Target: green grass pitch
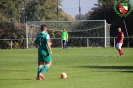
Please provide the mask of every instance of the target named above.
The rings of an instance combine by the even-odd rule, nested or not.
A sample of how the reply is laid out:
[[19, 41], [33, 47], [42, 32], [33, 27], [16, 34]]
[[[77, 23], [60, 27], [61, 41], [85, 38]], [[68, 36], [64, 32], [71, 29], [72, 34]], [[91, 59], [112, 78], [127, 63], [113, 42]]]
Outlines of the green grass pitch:
[[[52, 54], [53, 59], [53, 63], [48, 72], [45, 73], [46, 80], [38, 81], [35, 80], [37, 71], [37, 49], [30, 49], [10, 50], [0, 50], [0, 88], [133, 88], [133, 48], [123, 48], [124, 54], [124, 56], [120, 58], [118, 57], [118, 53], [116, 49], [114, 48], [70, 48], [67, 50], [63, 50], [60, 48], [53, 48], [53, 56]], [[60, 75], [62, 72], [66, 72], [68, 74], [68, 78], [66, 79], [60, 79]]]

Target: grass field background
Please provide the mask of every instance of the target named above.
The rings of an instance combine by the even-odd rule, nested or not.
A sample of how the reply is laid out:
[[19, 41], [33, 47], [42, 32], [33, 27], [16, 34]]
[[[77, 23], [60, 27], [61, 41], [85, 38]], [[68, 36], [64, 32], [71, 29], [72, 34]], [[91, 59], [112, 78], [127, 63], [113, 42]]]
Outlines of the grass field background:
[[[53, 53], [52, 57], [53, 59], [53, 63], [48, 72], [45, 74], [46, 80], [40, 81], [35, 81], [37, 69], [37, 49], [30, 49], [10, 50], [0, 50], [0, 88], [133, 88], [133, 48], [123, 48], [124, 54], [124, 56], [120, 58], [118, 57], [118, 53], [115, 48], [70, 48], [67, 50], [63, 50], [60, 48], [53, 48]], [[60, 75], [62, 72], [66, 72], [68, 74], [68, 78], [66, 79], [60, 79]]]

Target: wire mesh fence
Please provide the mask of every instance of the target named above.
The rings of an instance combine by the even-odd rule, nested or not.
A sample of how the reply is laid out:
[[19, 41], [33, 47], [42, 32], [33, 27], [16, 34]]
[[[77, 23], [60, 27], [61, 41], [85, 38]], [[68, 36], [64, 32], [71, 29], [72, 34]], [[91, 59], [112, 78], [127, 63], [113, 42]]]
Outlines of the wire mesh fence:
[[[110, 37], [110, 25], [106, 23], [106, 20], [82, 20], [78, 21], [42, 21], [44, 22], [36, 21], [32, 21], [26, 22], [26, 35], [25, 39], [23, 36], [21, 39], [17, 39], [17, 37], [13, 37], [12, 39], [5, 39], [7, 38], [0, 39], [0, 49], [4, 49], [27, 48], [34, 48], [34, 41], [37, 34], [40, 33], [40, 25], [45, 24], [47, 25], [50, 31], [49, 32], [50, 35], [53, 41], [53, 43], [52, 47], [62, 47], [62, 42], [60, 36], [61, 38], [62, 29], [66, 28], [69, 35], [69, 37], [68, 46], [73, 47], [108, 47], [115, 47], [115, 37]], [[130, 38], [125, 38], [124, 41], [125, 41], [123, 45], [125, 47], [133, 47], [133, 37], [128, 37]], [[18, 33], [17, 33], [18, 35], [20, 34]], [[21, 34], [20, 35], [21, 37]]]
[[[68, 43], [67, 41], [67, 46], [70, 47], [104, 47], [104, 43], [101, 41], [99, 43], [99, 39], [100, 40], [104, 40], [104, 37], [70, 37]], [[22, 49], [26, 48], [26, 39], [0, 39], [0, 49]], [[62, 46], [62, 42], [60, 38], [52, 38], [52, 43], [53, 41], [52, 47], [56, 47], [60, 48], [59, 47], [61, 48]], [[125, 37], [123, 47], [128, 47], [128, 45], [129, 43], [129, 47], [133, 47], [133, 37], [128, 37], [130, 38]], [[107, 41], [109, 38], [110, 42], [107, 46], [108, 47], [115, 47], [116, 41], [116, 37], [107, 37]], [[34, 46], [34, 42], [35, 38], [31, 38], [30, 40], [29, 38], [29, 42], [31, 42], [29, 46], [29, 48], [35, 48]], [[92, 41], [93, 39], [93, 43]]]

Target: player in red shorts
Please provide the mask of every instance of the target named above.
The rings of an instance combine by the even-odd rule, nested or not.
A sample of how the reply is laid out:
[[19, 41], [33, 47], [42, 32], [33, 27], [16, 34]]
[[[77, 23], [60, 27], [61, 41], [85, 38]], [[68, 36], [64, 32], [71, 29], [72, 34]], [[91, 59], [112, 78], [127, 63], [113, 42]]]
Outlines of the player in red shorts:
[[122, 49], [121, 49], [123, 42], [124, 37], [124, 33], [122, 32], [121, 28], [118, 28], [118, 32], [117, 39], [116, 43], [117, 41], [116, 48], [119, 52], [119, 54], [120, 56], [118, 57], [122, 57], [123, 53]]

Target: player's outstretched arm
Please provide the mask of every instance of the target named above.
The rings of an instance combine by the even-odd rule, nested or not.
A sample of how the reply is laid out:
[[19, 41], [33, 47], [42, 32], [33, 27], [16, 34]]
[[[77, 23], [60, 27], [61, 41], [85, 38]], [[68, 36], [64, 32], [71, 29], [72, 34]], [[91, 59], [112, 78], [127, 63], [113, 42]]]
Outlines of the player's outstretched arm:
[[47, 42], [48, 47], [51, 55], [52, 55], [51, 43], [49, 42]]

